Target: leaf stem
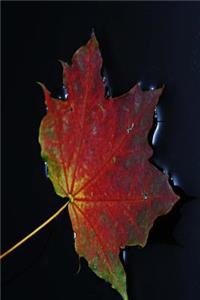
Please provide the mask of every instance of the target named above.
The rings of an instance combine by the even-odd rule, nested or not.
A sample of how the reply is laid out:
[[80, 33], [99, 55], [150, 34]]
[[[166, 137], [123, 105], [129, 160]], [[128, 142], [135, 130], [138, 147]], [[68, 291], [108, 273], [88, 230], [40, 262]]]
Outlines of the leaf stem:
[[29, 234], [26, 236], [20, 241], [13, 246], [2, 254], [0, 256], [0, 260], [4, 258], [9, 254], [15, 250], [16, 249], [23, 244], [32, 237], [38, 232], [42, 229], [52, 221], [66, 208], [70, 201], [70, 200], [67, 202], [57, 211], [48, 219], [34, 230]]

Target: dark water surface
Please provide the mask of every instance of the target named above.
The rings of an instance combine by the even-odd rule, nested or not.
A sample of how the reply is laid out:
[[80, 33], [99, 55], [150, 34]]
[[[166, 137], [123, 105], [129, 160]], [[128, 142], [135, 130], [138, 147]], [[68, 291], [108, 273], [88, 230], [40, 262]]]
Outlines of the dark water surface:
[[[200, 300], [200, 134], [200, 99], [199, 95], [200, 81], [200, 2], [156, 3], [99, 3], [57, 3], [53, 2], [15, 3], [6, 2], [2, 6], [3, 27], [2, 46], [2, 89], [2, 125], [2, 251], [8, 248], [35, 228], [61, 206], [63, 200], [57, 197], [50, 182], [45, 176], [38, 142], [38, 130], [41, 119], [45, 113], [41, 89], [35, 82], [39, 81], [44, 82], [55, 95], [65, 98], [66, 94], [61, 85], [62, 73], [58, 59], [70, 62], [73, 52], [88, 40], [93, 27], [99, 40], [104, 62], [104, 74], [107, 78], [107, 92], [116, 96], [130, 89], [133, 84], [140, 82], [145, 90], [166, 84], [166, 88], [160, 100], [157, 110], [159, 125], [153, 139], [154, 156], [153, 161], [161, 169], [170, 174], [172, 182], [182, 199], [169, 215], [159, 219], [152, 230], [148, 244], [144, 249], [130, 248], [126, 249], [125, 262], [128, 280], [128, 292], [131, 300]], [[67, 213], [63, 213], [60, 217], [2, 263], [2, 300], [18, 299], [23, 300], [48, 299], [65, 300], [70, 299], [121, 300], [120, 296], [103, 281], [99, 279], [88, 269], [85, 261], [81, 262], [81, 269], [78, 275], [79, 261], [74, 249], [73, 234], [70, 221]]]

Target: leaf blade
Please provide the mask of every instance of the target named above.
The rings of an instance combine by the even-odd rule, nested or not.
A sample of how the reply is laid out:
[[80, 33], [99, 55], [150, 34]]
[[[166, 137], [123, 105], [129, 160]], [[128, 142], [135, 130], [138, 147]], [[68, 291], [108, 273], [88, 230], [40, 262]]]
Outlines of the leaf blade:
[[68, 100], [64, 102], [53, 99], [45, 89], [45, 102], [48, 107], [48, 112], [41, 123], [39, 140], [42, 150], [42, 155], [49, 165], [49, 176], [58, 195], [70, 198], [69, 211], [73, 229], [76, 234], [75, 247], [78, 254], [86, 259], [91, 269], [100, 277], [109, 282], [121, 294], [124, 299], [128, 299], [126, 291], [126, 276], [119, 258], [120, 249], [128, 245], [146, 245], [149, 231], [157, 217], [168, 212], [178, 199], [168, 182], [168, 178], [152, 165], [149, 161], [153, 151], [148, 142], [148, 135], [153, 123], [153, 114], [163, 89], [143, 92], [137, 84], [130, 91], [119, 97], [106, 99], [104, 95], [104, 88], [101, 73], [102, 60], [97, 41], [93, 34], [87, 45], [80, 48], [73, 57], [71, 67], [63, 62], [63, 81], [68, 92]]

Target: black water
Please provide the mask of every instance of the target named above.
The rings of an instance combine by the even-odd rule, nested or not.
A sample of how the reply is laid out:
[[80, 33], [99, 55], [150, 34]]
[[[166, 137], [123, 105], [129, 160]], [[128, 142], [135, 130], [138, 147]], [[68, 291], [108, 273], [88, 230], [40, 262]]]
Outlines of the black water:
[[[157, 112], [159, 120], [159, 129], [153, 143], [154, 151], [153, 161], [161, 169], [170, 174], [175, 189], [182, 199], [168, 216], [158, 219], [151, 233], [147, 247], [143, 249], [131, 248], [126, 250], [126, 266], [130, 300], [180, 300], [200, 300], [200, 138], [200, 99], [199, 95], [200, 79], [200, 4], [196, 2], [158, 3], [67, 3], [13, 3], [7, 2], [2, 5], [2, 90], [2, 251], [8, 248], [36, 227], [62, 205], [62, 200], [56, 196], [49, 180], [45, 178], [43, 163], [40, 156], [40, 148], [38, 142], [38, 129], [41, 119], [45, 113], [41, 89], [35, 82], [40, 81], [46, 84], [49, 89], [64, 100], [66, 92], [61, 87], [62, 74], [58, 58], [69, 62], [74, 51], [88, 40], [92, 28], [94, 28], [102, 51], [108, 92], [114, 96], [123, 93], [139, 81], [144, 89], [154, 88], [165, 84], [166, 88], [160, 100]], [[73, 234], [68, 214], [63, 214], [57, 220], [2, 263], [2, 300], [51, 299], [62, 300], [95, 299], [114, 300], [120, 299], [119, 295], [91, 272], [83, 260], [78, 276], [79, 262], [73, 247]]]

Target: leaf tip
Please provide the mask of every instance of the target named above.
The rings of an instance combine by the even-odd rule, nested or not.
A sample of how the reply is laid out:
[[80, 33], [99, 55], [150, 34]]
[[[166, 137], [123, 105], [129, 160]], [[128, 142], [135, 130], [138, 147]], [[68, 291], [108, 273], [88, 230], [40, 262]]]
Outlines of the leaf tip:
[[39, 81], [36, 81], [35, 83], [41, 86], [43, 84]]
[[95, 32], [94, 28], [92, 28], [91, 37], [89, 41], [89, 43], [91, 43], [96, 47], [97, 47], [98, 49], [99, 45]]
[[94, 34], [95, 36], [95, 30], [93, 26], [91, 32], [91, 38]]
[[50, 92], [45, 86], [44, 84], [38, 81], [36, 81], [36, 85], [37, 84], [42, 88], [44, 95], [45, 103], [48, 108], [51, 104], [49, 103], [51, 103], [51, 99]]
[[64, 60], [58, 59], [58, 61], [61, 65], [62, 66], [63, 78], [63, 83], [65, 87], [67, 84], [67, 77], [69, 70], [70, 67], [67, 62], [62, 61]]
[[63, 69], [66, 68], [70, 67], [69, 66], [68, 63], [63, 61], [63, 60], [60, 59], [56, 60], [60, 63]]
[[162, 91], [166, 88], [166, 84], [163, 84], [160, 89], [162, 92], [164, 92]]
[[46, 97], [47, 92], [49, 94], [50, 93], [43, 83], [42, 83], [38, 81], [36, 81], [36, 85], [37, 84], [41, 87], [44, 94]]

